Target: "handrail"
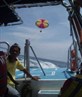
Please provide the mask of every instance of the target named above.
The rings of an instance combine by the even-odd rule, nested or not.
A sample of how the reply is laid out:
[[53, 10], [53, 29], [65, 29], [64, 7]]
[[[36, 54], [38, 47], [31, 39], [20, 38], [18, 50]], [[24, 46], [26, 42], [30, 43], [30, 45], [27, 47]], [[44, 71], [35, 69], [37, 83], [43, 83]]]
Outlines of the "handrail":
[[9, 51], [10, 46], [8, 42], [4, 41], [0, 41], [0, 44], [6, 44], [8, 48], [7, 51], [8, 53]]
[[30, 65], [29, 58], [30, 60], [29, 55], [29, 47], [31, 49], [39, 65], [45, 77], [45, 73], [37, 57], [32, 47], [31, 45], [30, 47], [30, 43], [28, 39], [26, 39], [24, 50], [24, 65], [26, 65], [26, 67], [30, 73], [29, 67], [30, 69]]
[[[73, 41], [73, 44], [72, 45], [74, 46], [74, 50], [76, 51], [77, 54], [77, 47], [75, 46], [78, 46], [78, 50], [79, 50], [81, 56], [80, 56], [82, 59], [82, 17], [80, 11], [80, 6], [79, 8], [77, 4], [75, 4], [74, 0], [69, 0], [69, 4], [65, 2], [62, 2], [62, 4], [66, 9], [69, 15], [68, 18], [70, 25], [70, 30]], [[70, 55], [71, 45], [68, 51], [68, 63], [69, 65], [69, 60], [72, 61], [70, 59]], [[75, 58], [77, 66], [78, 69], [78, 64], [79, 66], [78, 61], [78, 57], [76, 53], [76, 58]], [[68, 66], [67, 68], [69, 68]]]
[[69, 0], [71, 6], [71, 10], [73, 11], [70, 11], [69, 16], [70, 16], [70, 20], [69, 21], [71, 22], [73, 30], [74, 30], [74, 32], [77, 42], [81, 56], [82, 58], [82, 17], [80, 13], [80, 9], [77, 5], [76, 6], [72, 0]]
[[68, 19], [70, 23], [70, 27], [73, 33], [71, 33], [74, 38], [75, 35], [75, 39], [76, 38], [79, 49], [81, 56], [82, 58], [82, 17], [80, 13], [80, 7], [79, 9], [78, 5], [75, 4], [74, 0], [69, 0], [69, 4], [64, 1], [63, 0], [62, 4], [66, 9], [68, 13], [69, 14]]
[[45, 77], [45, 75], [46, 75], [38, 59], [31, 45], [30, 47], [31, 49], [39, 65]]

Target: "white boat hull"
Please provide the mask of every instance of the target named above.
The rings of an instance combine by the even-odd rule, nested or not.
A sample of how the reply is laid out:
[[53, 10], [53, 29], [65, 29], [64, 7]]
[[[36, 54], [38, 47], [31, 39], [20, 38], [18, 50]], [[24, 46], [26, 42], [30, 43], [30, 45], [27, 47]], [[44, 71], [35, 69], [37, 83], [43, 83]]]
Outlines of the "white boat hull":
[[[17, 88], [20, 92], [24, 92], [25, 91], [26, 92], [27, 92], [25, 96], [26, 97], [27, 97], [28, 94], [28, 89], [27, 86], [28, 88], [28, 83], [31, 85], [32, 91], [30, 92], [29, 93], [33, 93], [32, 94], [28, 96], [37, 97], [45, 97], [43, 96], [50, 97], [57, 97], [60, 91], [60, 89], [62, 86], [65, 80], [66, 79], [59, 79], [61, 80], [57, 79], [53, 80], [50, 79], [46, 80], [48, 79], [43, 80], [45, 79], [41, 79], [38, 81], [36, 81], [28, 79], [24, 80], [26, 79], [21, 79], [19, 80], [20, 79], [16, 80], [20, 83], [19, 87], [18, 85]], [[21, 91], [22, 89], [23, 88], [27, 88], [27, 90], [26, 89], [23, 91]]]

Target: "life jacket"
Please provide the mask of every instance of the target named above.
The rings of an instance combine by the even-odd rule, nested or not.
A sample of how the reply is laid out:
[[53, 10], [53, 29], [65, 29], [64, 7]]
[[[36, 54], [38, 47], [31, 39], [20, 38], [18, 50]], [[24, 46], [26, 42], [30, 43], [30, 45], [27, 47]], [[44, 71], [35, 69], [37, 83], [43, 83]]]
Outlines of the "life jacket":
[[71, 53], [71, 63], [70, 67], [71, 71], [76, 71], [77, 69], [77, 65], [76, 58], [76, 54], [75, 50], [72, 50]]
[[75, 58], [73, 61], [72, 59], [71, 66], [71, 71], [76, 71], [77, 69], [77, 64]]
[[[82, 79], [76, 77], [72, 77], [72, 78], [67, 79], [62, 87], [60, 91], [60, 96], [58, 97], [82, 97]], [[82, 76], [82, 75], [81, 74], [81, 76]]]
[[6, 93], [7, 87], [7, 70], [5, 56], [3, 55], [5, 55], [3, 51], [0, 51], [0, 96], [4, 95]]

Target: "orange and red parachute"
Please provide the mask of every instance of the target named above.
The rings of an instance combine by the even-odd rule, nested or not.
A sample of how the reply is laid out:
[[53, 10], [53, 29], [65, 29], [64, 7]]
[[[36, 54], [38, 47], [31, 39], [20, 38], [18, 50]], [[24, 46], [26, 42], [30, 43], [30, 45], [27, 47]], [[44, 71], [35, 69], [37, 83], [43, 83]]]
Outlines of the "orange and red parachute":
[[[48, 20], [42, 19], [38, 19], [35, 23], [37, 27], [42, 28], [40, 29], [47, 28], [49, 25]], [[39, 31], [42, 32], [42, 31], [43, 30]]]

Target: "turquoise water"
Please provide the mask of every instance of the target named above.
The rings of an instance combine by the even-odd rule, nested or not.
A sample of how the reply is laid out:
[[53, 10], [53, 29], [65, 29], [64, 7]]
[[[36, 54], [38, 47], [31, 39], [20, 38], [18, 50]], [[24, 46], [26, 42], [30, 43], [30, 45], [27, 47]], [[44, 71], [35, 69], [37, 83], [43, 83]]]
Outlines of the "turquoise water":
[[[63, 62], [57, 61], [46, 59], [41, 59], [39, 60], [40, 64], [41, 65], [42, 69], [40, 67], [36, 60], [34, 59], [30, 59], [30, 73], [34, 76], [38, 76], [42, 79], [65, 79], [69, 77], [69, 76], [66, 72], [65, 73], [67, 64]], [[24, 73], [20, 71], [17, 70], [16, 73], [16, 78], [24, 78]], [[21, 60], [20, 60], [23, 64], [24, 61], [23, 56], [21, 56]], [[43, 69], [44, 70], [43, 71], [41, 70]]]
[[[66, 68], [57, 68], [56, 70], [55, 68], [50, 69], [48, 68], [48, 69], [43, 69], [44, 70], [44, 73], [41, 70], [40, 68], [30, 68], [30, 72], [33, 76], [39, 76], [41, 79], [66, 79], [69, 78], [71, 76], [67, 74], [65, 71], [66, 71]], [[16, 78], [23, 78], [24, 77], [24, 73], [22, 71], [16, 71]], [[44, 73], [46, 73], [44, 74]]]

